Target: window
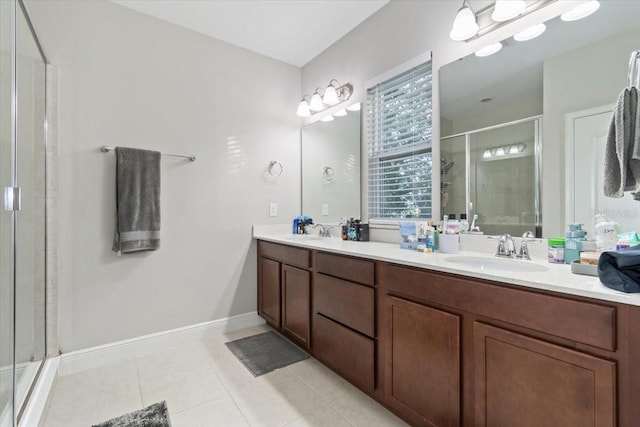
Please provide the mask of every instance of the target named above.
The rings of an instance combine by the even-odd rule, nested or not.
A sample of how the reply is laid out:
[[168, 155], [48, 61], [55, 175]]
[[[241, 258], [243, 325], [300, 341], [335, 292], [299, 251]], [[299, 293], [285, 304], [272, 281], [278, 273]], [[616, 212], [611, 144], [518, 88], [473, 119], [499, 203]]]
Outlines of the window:
[[373, 86], [368, 90], [367, 103], [368, 171], [368, 212], [369, 220], [383, 219], [420, 218], [432, 218], [432, 85], [431, 60]]

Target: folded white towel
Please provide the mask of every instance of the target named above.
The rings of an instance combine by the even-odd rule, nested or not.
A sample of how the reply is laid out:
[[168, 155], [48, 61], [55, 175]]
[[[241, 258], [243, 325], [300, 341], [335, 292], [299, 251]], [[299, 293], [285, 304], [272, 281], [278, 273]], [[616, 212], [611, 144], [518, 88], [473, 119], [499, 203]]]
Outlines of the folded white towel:
[[640, 141], [637, 140], [640, 136], [640, 112], [638, 108], [639, 96], [637, 87], [633, 87], [624, 89], [619, 95], [611, 122], [605, 148], [604, 195], [608, 197], [621, 198], [625, 191], [635, 191], [640, 189]]

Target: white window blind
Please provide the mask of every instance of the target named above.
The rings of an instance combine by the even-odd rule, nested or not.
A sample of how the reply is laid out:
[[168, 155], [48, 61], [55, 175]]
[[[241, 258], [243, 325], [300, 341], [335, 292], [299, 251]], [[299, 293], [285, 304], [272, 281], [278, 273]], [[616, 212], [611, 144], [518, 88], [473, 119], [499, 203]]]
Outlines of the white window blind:
[[368, 175], [368, 207], [369, 219], [432, 218], [432, 83], [431, 60], [368, 89], [367, 102]]

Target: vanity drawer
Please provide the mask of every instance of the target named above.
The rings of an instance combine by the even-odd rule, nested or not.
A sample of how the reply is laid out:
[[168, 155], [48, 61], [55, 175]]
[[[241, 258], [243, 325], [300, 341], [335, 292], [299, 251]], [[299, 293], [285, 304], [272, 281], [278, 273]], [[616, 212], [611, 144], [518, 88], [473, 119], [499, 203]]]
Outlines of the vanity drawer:
[[318, 272], [347, 280], [372, 286], [374, 285], [374, 262], [355, 258], [338, 255], [334, 255], [321, 252], [315, 252], [315, 267]]
[[380, 271], [379, 283], [389, 292], [415, 297], [501, 321], [561, 338], [611, 351], [616, 351], [616, 311], [615, 307], [531, 291], [512, 288], [506, 285], [495, 285], [488, 282], [389, 264], [385, 264]]
[[313, 347], [315, 356], [323, 362], [357, 385], [368, 391], [373, 391], [375, 382], [374, 363], [374, 340], [357, 333], [317, 313], [314, 315], [313, 330]]
[[258, 246], [259, 255], [265, 257], [280, 261], [287, 264], [304, 268], [310, 268], [311, 262], [309, 250], [269, 242], [259, 241]]
[[357, 284], [322, 274], [316, 274], [314, 280], [313, 299], [314, 311], [356, 330], [371, 337], [375, 336], [374, 321], [374, 308], [375, 290], [370, 287]]

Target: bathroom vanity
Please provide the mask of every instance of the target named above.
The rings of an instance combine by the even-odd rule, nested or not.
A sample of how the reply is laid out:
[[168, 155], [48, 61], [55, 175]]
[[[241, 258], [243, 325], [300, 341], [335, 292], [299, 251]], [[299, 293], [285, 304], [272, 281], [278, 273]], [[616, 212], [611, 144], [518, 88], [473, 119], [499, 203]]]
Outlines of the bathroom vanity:
[[596, 278], [571, 275], [568, 266], [535, 264], [545, 271], [503, 271], [465, 267], [442, 253], [426, 254], [398, 249], [396, 245], [373, 242], [344, 242], [338, 239], [290, 240], [283, 236], [253, 233], [258, 242], [258, 312], [266, 321], [323, 363], [413, 425], [440, 426], [551, 425], [574, 426], [634, 426], [640, 419], [640, 407], [635, 400], [640, 393], [640, 334], [635, 329], [640, 323], [640, 296], [622, 294], [602, 286]]

